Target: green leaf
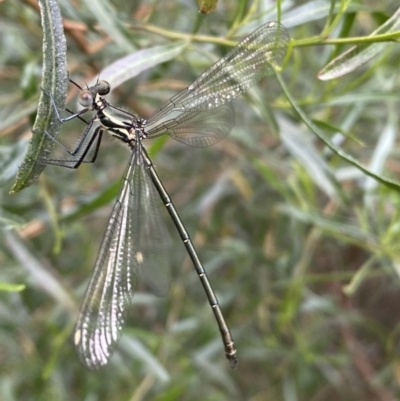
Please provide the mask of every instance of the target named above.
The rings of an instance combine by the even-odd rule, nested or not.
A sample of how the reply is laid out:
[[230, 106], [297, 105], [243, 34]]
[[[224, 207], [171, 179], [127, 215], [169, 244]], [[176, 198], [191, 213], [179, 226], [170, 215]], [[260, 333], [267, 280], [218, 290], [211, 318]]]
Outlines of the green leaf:
[[0, 291], [11, 292], [20, 292], [22, 291], [27, 287], [23, 284], [13, 284], [2, 282], [0, 282]]
[[329, 166], [321, 156], [317, 152], [313, 145], [307, 141], [295, 127], [289, 123], [282, 120], [281, 125], [281, 137], [282, 141], [291, 154], [297, 159], [299, 160], [302, 165], [307, 170], [309, 175], [314, 181], [329, 197], [344, 198], [342, 191]]
[[135, 47], [129, 40], [129, 34], [119, 17], [114, 7], [106, 0], [98, 0], [94, 1], [90, 0], [85, 0], [85, 5], [90, 11], [93, 17], [96, 18], [99, 24], [104, 31], [108, 33], [113, 40], [118, 46], [120, 48], [130, 53]]
[[62, 218], [63, 221], [72, 221], [77, 219], [103, 206], [108, 204], [112, 201], [114, 201], [116, 196], [117, 196], [120, 185], [120, 180], [117, 180], [108, 187], [92, 200], [90, 202], [86, 203], [70, 214]]
[[344, 223], [336, 220], [332, 217], [326, 217], [322, 215], [317, 211], [305, 211], [289, 205], [282, 205], [277, 209], [281, 212], [291, 216], [297, 220], [317, 227], [325, 232], [330, 232], [334, 236], [350, 243], [356, 244], [363, 243], [365, 247], [369, 247], [372, 248], [377, 246], [377, 240], [373, 234], [367, 231], [364, 231], [356, 225]]
[[[370, 169], [377, 173], [379, 173], [383, 170], [386, 163], [395, 146], [396, 139], [397, 123], [397, 112], [392, 110], [391, 106], [389, 114], [389, 120], [386, 126], [382, 131], [378, 138], [378, 141], [373, 152], [371, 161], [370, 162]], [[377, 182], [368, 177], [364, 185], [366, 189], [370, 192], [377, 186]]]
[[126, 81], [136, 76], [142, 72], [151, 68], [159, 64], [170, 60], [179, 55], [186, 46], [186, 42], [177, 42], [168, 45], [158, 46], [140, 50], [118, 60], [113, 63], [100, 72], [100, 77], [108, 82], [113, 89]]
[[18, 171], [16, 181], [10, 193], [15, 193], [30, 185], [35, 182], [45, 167], [45, 164], [40, 164], [36, 162], [39, 159], [45, 159], [52, 149], [54, 142], [44, 134], [45, 131], [50, 132], [52, 136], [56, 136], [61, 126], [61, 124], [54, 112], [52, 103], [49, 94], [53, 97], [56, 106], [58, 110], [63, 110], [65, 106], [68, 81], [68, 76], [66, 58], [66, 43], [60, 11], [56, 0], [39, 0], [39, 4], [41, 13], [41, 19], [43, 30], [43, 58], [42, 87], [46, 93], [42, 91], [40, 96], [36, 118], [32, 131], [33, 134], [29, 144], [28, 149], [23, 162]]
[[120, 346], [124, 351], [124, 353], [129, 354], [139, 359], [146, 364], [148, 368], [152, 373], [160, 382], [164, 383], [168, 383], [170, 380], [170, 376], [168, 371], [164, 368], [159, 360], [155, 357], [152, 354], [145, 344], [137, 339], [131, 335], [125, 335], [120, 341]]
[[[367, 43], [354, 46], [335, 58], [322, 69], [318, 74], [318, 78], [321, 80], [329, 80], [334, 79], [349, 73], [367, 62], [394, 42], [376, 42], [374, 43]], [[395, 32], [396, 28], [398, 28], [400, 24], [400, 7], [388, 20], [370, 35], [370, 37]]]
[[282, 79], [279, 73], [276, 73], [278, 80], [290, 103], [295, 110], [299, 116], [312, 132], [317, 135], [320, 140], [330, 149], [336, 154], [346, 161], [360, 170], [365, 174], [383, 184], [389, 188], [393, 189], [400, 192], [400, 183], [396, 181], [380, 176], [374, 173], [374, 172], [363, 166], [355, 159], [349, 155], [341, 149], [337, 147], [329, 141], [313, 122], [308, 117], [298, 105], [290, 93], [288, 89]]
[[19, 215], [11, 213], [4, 209], [4, 208], [0, 207], [0, 229], [3, 230], [15, 228], [19, 228], [26, 222]]
[[44, 261], [36, 258], [33, 252], [28, 249], [28, 246], [24, 240], [22, 240], [16, 232], [11, 230], [4, 233], [4, 241], [8, 249], [29, 274], [34, 281], [36, 285], [49, 295], [66, 309], [72, 313], [76, 313], [76, 304], [74, 300], [71, 296], [66, 287], [60, 279]]
[[365, 262], [355, 273], [349, 283], [343, 286], [343, 291], [346, 295], [351, 296], [355, 294], [365, 280], [369, 278], [371, 270], [376, 262], [375, 258], [373, 257]]

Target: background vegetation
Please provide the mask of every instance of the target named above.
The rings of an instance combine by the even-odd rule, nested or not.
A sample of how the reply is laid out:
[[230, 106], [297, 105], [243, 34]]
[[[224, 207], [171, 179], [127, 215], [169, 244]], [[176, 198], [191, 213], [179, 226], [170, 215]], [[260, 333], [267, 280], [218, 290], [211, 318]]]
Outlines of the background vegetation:
[[[193, 149], [164, 138], [148, 145], [158, 170], [196, 244], [237, 342], [239, 366], [232, 372], [224, 356], [217, 328], [201, 287], [175, 231], [170, 227], [174, 248], [173, 284], [166, 299], [156, 298], [141, 287], [134, 299], [121, 345], [108, 366], [95, 374], [83, 370], [73, 350], [70, 335], [128, 156], [128, 150], [107, 138], [95, 165], [85, 165], [75, 171], [48, 166], [37, 183], [15, 195], [9, 195], [18, 166], [22, 161], [38, 103], [42, 61], [42, 30], [35, 0], [0, 2], [0, 285], [0, 400], [158, 400], [246, 400], [257, 401], [400, 400], [400, 240], [399, 191], [379, 184], [326, 148], [292, 109], [275, 76], [265, 79], [247, 95], [235, 101], [237, 125], [229, 138], [209, 149]], [[328, 139], [378, 175], [399, 180], [399, 45], [387, 45], [377, 57], [354, 72], [332, 81], [319, 81], [316, 75], [332, 58], [347, 48], [342, 39], [351, 38], [358, 44], [391, 16], [398, 6], [397, 1], [292, 1], [281, 1], [281, 20], [291, 34], [293, 48], [281, 75], [291, 95]], [[196, 1], [80, 1], [60, 0], [67, 41], [69, 74], [78, 84], [90, 81], [115, 60], [142, 49], [190, 41], [176, 57], [145, 71], [114, 90], [112, 101], [144, 117], [185, 86], [229, 50], [229, 40], [237, 41], [265, 22], [277, 19], [277, 4], [267, 1], [219, 1], [216, 11], [206, 16], [198, 13]], [[84, 125], [74, 121], [63, 126], [62, 136], [72, 142], [78, 138]], [[75, 109], [77, 89], [70, 85], [69, 107]], [[334, 46], [324, 43], [323, 31], [336, 41]]]

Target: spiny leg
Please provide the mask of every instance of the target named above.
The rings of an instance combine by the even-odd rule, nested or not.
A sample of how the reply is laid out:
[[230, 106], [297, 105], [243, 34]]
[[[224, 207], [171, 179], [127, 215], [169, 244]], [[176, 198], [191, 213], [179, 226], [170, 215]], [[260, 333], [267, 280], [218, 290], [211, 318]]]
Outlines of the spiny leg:
[[[79, 155], [77, 159], [70, 160], [56, 159], [44, 159], [42, 162], [46, 164], [56, 165], [68, 168], [75, 169], [79, 167], [83, 163], [94, 163], [97, 158], [101, 142], [103, 133], [102, 127], [97, 127], [90, 138], [89, 142], [85, 146], [81, 155]], [[78, 152], [72, 153], [63, 145], [53, 137], [49, 133], [45, 132], [49, 137], [57, 143], [72, 156], [76, 156]], [[84, 160], [93, 145], [95, 146], [94, 154], [90, 160]], [[85, 131], [82, 137], [87, 135], [86, 131], [90, 131], [92, 124], [89, 125]], [[80, 149], [82, 144], [85, 141], [81, 137], [80, 143], [78, 146]]]
[[63, 123], [69, 121], [82, 115], [89, 111], [89, 108], [87, 107], [78, 112], [74, 113], [70, 116], [62, 118], [52, 95], [52, 94], [43, 88], [41, 88], [41, 89], [50, 99], [55, 113], [60, 123]]

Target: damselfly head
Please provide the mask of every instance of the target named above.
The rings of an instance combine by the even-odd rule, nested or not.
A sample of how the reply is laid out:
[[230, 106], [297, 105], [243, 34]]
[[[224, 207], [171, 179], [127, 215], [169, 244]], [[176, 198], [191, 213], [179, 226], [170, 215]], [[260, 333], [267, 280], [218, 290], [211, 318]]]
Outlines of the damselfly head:
[[103, 80], [100, 80], [96, 85], [91, 88], [92, 91], [99, 94], [100, 96], [104, 96], [110, 93], [110, 85], [107, 81]]
[[93, 96], [90, 90], [88, 89], [84, 89], [86, 90], [82, 90], [79, 94], [79, 98], [78, 100], [80, 105], [86, 108], [91, 106], [93, 102]]
[[96, 84], [81, 91], [79, 95], [79, 104], [84, 107], [86, 108], [91, 106], [93, 102], [96, 97], [96, 95], [103, 96], [107, 95], [110, 91], [110, 85], [107, 81], [103, 80], [99, 80]]

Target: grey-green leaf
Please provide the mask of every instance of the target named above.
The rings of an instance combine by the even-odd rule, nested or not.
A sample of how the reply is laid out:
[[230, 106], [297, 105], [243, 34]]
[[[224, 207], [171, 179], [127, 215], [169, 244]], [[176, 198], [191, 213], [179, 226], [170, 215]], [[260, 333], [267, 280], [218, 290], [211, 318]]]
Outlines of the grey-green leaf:
[[281, 74], [276, 73], [277, 78], [291, 105], [297, 113], [302, 120], [315, 135], [333, 152], [349, 163], [357, 168], [365, 174], [391, 189], [400, 192], [400, 182], [375, 174], [374, 172], [360, 164], [357, 160], [333, 144], [332, 142], [325, 138], [325, 136], [313, 122], [308, 117], [298, 105], [290, 93], [284, 82], [280, 75]]
[[316, 152], [311, 143], [309, 143], [293, 125], [283, 119], [279, 121], [280, 125], [281, 139], [285, 146], [294, 157], [299, 160], [316, 184], [330, 197], [338, 198], [342, 196], [340, 187], [328, 165], [320, 155]]
[[[377, 42], [373, 43], [368, 43], [354, 46], [335, 58], [322, 69], [318, 74], [318, 78], [321, 80], [329, 80], [337, 78], [346, 74], [354, 70], [371, 59], [390, 45], [393, 43], [391, 42]], [[372, 37], [378, 35], [388, 34], [396, 31], [400, 25], [400, 7], [388, 20], [370, 35]]]
[[177, 42], [171, 44], [153, 47], [137, 51], [116, 61], [100, 72], [100, 78], [105, 80], [110, 83], [111, 87], [114, 88], [120, 85], [126, 81], [136, 76], [143, 71], [147, 70], [159, 64], [172, 59], [179, 55], [186, 45], [186, 42]]
[[98, 21], [100, 26], [106, 31], [117, 45], [121, 48], [128, 52], [130, 52], [135, 49], [135, 45], [129, 41], [129, 33], [126, 29], [121, 21], [115, 8], [108, 0], [84, 0], [87, 7], [91, 12], [94, 18]]
[[56, 107], [60, 110], [64, 110], [65, 106], [68, 83], [68, 77], [66, 57], [66, 42], [63, 30], [63, 24], [58, 4], [56, 0], [39, 0], [39, 4], [41, 13], [41, 19], [43, 30], [43, 58], [42, 87], [47, 93], [41, 92], [36, 119], [32, 130], [33, 134], [29, 144], [28, 149], [23, 162], [18, 171], [16, 181], [10, 193], [15, 193], [30, 185], [35, 182], [46, 166], [35, 162], [39, 159], [45, 159], [52, 149], [54, 142], [44, 134], [45, 131], [50, 132], [52, 136], [56, 136], [61, 126], [61, 124], [55, 115], [49, 94], [53, 97]]

